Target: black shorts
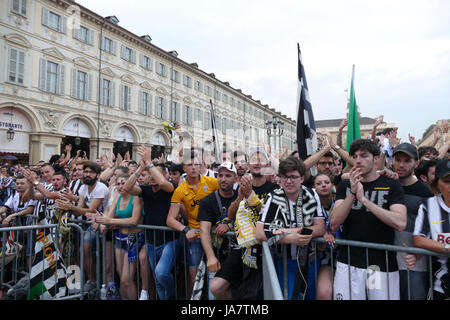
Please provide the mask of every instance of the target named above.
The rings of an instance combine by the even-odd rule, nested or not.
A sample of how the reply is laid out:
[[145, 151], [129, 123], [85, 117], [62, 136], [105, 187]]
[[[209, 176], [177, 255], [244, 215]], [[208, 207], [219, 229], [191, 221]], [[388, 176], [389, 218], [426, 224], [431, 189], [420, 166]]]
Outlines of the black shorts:
[[242, 259], [243, 249], [232, 249], [221, 265], [221, 269], [215, 275], [215, 277], [219, 277], [224, 279], [228, 281], [231, 285], [231, 289], [237, 288], [242, 280], [243, 273], [243, 263]]

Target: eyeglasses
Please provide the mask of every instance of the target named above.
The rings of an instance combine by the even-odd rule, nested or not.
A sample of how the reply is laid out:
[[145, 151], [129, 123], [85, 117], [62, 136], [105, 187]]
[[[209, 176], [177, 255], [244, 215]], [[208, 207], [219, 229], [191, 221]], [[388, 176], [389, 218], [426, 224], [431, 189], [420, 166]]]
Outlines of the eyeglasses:
[[286, 181], [290, 179], [293, 182], [298, 180], [302, 177], [300, 176], [294, 176], [296, 175], [292, 176], [292, 175], [290, 176], [280, 176], [280, 178], [282, 181]]

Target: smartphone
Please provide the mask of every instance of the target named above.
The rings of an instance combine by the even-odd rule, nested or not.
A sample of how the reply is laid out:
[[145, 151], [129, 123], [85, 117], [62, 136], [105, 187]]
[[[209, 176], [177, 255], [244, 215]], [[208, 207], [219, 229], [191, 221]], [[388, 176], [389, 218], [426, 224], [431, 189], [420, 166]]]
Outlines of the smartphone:
[[313, 230], [308, 228], [306, 228], [304, 227], [301, 232], [300, 234], [303, 235], [311, 235], [313, 232]]

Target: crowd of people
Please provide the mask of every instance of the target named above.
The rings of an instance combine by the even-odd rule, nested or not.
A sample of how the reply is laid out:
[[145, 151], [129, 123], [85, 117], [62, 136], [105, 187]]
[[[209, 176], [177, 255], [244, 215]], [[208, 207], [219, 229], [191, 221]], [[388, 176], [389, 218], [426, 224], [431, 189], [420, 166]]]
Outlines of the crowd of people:
[[[33, 225], [37, 221], [33, 217], [44, 217], [48, 223], [61, 222], [62, 217], [78, 222], [83, 227], [83, 242], [86, 291], [98, 281], [95, 266], [96, 237], [99, 233], [106, 243], [104, 266], [108, 299], [144, 300], [151, 299], [165, 300], [179, 298], [183, 288], [185, 299], [263, 299], [262, 242], [266, 241], [270, 245], [279, 282], [283, 290], [287, 283], [288, 299], [348, 300], [383, 299], [429, 299], [431, 291], [434, 299], [450, 299], [450, 170], [448, 125], [434, 130], [435, 139], [430, 146], [416, 148], [414, 137], [401, 144], [395, 129], [389, 128], [378, 132], [379, 120], [375, 123], [371, 138], [354, 140], [347, 152], [343, 146], [341, 135], [345, 120], [336, 140], [327, 132], [320, 134], [318, 151], [302, 161], [296, 152], [274, 157], [266, 146], [251, 148], [248, 153], [225, 150], [210, 164], [203, 149], [194, 148], [179, 150], [179, 163], [168, 161], [166, 155], [158, 149], [141, 146], [138, 150], [138, 162], [131, 160], [129, 154], [101, 158], [90, 162], [80, 149], [73, 158], [70, 145], [66, 146], [63, 154], [34, 165], [2, 165], [0, 173], [0, 227]], [[429, 249], [440, 254], [430, 266], [427, 257], [405, 251], [389, 251], [336, 245], [336, 239]], [[21, 238], [28, 269], [32, 264], [36, 234], [27, 233]], [[180, 283], [177, 270], [181, 259], [186, 265], [185, 287]], [[322, 237], [326, 240], [314, 246], [312, 239]], [[434, 146], [439, 139], [445, 140], [439, 151]], [[429, 283], [429, 272], [433, 273], [433, 282]], [[287, 269], [283, 264], [283, 256], [287, 258]]]

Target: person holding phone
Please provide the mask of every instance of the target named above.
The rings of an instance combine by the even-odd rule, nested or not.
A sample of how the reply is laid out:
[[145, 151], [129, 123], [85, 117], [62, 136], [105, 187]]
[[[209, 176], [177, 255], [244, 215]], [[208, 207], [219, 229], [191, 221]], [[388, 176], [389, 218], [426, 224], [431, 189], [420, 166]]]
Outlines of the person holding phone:
[[[256, 238], [261, 241], [268, 241], [269, 245], [274, 244], [286, 244], [288, 263], [288, 285], [289, 299], [304, 299], [307, 290], [308, 258], [313, 249], [309, 246], [312, 238], [322, 236], [325, 231], [325, 220], [321, 209], [319, 197], [315, 191], [302, 185], [306, 169], [303, 161], [296, 157], [290, 156], [280, 162], [278, 173], [280, 178], [281, 188], [273, 191], [268, 197], [261, 211], [256, 228]], [[274, 259], [278, 277], [283, 288], [283, 277], [282, 251], [278, 245]]]

